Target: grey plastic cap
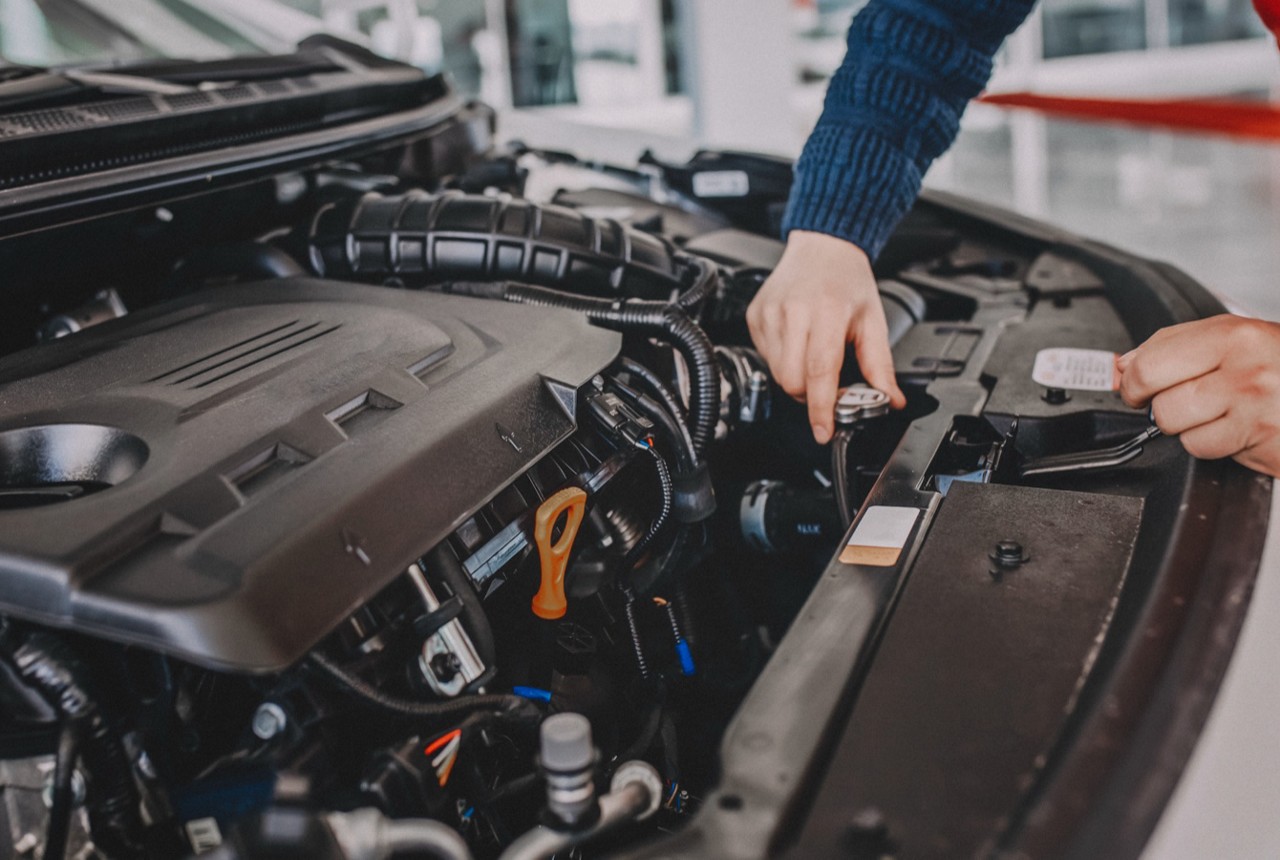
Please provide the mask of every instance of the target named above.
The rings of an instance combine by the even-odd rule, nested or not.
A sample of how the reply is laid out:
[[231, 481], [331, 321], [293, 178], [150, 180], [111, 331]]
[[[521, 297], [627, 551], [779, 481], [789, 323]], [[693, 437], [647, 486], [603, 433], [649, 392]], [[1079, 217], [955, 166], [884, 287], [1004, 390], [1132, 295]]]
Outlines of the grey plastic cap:
[[544, 768], [561, 772], [579, 770], [592, 767], [595, 757], [590, 722], [580, 714], [567, 712], [553, 715], [541, 723], [541, 763]]

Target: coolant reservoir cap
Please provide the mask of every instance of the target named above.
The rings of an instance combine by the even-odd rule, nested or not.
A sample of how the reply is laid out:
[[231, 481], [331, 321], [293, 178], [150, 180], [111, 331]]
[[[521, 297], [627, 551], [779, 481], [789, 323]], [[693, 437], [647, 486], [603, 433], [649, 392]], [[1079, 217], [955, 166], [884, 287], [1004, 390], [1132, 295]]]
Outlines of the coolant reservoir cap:
[[888, 394], [863, 383], [856, 383], [844, 389], [840, 394], [835, 407], [835, 421], [840, 424], [851, 424], [861, 420], [886, 414], [890, 406], [890, 398]]
[[540, 759], [541, 765], [548, 770], [556, 772], [570, 772], [592, 767], [595, 757], [590, 722], [581, 714], [566, 712], [551, 716], [542, 722], [540, 729], [541, 738]]

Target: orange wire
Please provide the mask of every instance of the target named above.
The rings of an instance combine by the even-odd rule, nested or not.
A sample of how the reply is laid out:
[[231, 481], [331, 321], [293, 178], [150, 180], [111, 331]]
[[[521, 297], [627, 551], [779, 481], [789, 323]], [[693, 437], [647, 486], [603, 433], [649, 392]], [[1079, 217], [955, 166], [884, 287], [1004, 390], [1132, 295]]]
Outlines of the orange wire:
[[457, 760], [457, 754], [456, 753], [449, 759], [444, 768], [440, 777], [440, 784], [442, 788], [447, 784], [452, 770]]
[[455, 737], [460, 735], [460, 729], [456, 729], [437, 739], [425, 748], [425, 754], [430, 756], [444, 746]]

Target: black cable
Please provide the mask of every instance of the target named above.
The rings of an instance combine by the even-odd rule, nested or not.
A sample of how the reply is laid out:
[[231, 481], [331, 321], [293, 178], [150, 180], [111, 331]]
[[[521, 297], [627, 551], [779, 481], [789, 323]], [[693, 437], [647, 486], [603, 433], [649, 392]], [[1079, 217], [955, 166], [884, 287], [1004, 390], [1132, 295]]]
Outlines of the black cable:
[[533, 703], [519, 696], [503, 694], [473, 695], [462, 698], [437, 702], [422, 702], [404, 699], [382, 692], [321, 654], [312, 652], [309, 660], [340, 686], [372, 705], [405, 716], [435, 719], [458, 716], [489, 708], [514, 714], [520, 711], [527, 711], [532, 716], [537, 710]]
[[848, 474], [848, 448], [855, 432], [850, 428], [842, 428], [837, 431], [831, 442], [832, 464], [832, 480], [842, 528], [846, 528], [853, 521], [853, 514]]
[[706, 299], [710, 297], [719, 283], [719, 268], [712, 262], [700, 257], [688, 255], [683, 255], [677, 258], [688, 265], [695, 272], [694, 283], [680, 294], [676, 301], [677, 305], [687, 311], [693, 311]]
[[626, 555], [623, 572], [629, 575], [641, 558], [665, 528], [670, 520], [674, 496], [674, 486], [669, 469], [665, 461], [653, 448], [645, 448], [650, 455], [659, 480], [661, 496], [659, 512], [653, 519], [648, 530]]
[[619, 330], [650, 334], [668, 341], [680, 352], [687, 364], [692, 382], [690, 396], [691, 435], [695, 453], [700, 457], [705, 453], [719, 419], [721, 374], [713, 345], [703, 330], [678, 306], [656, 301], [595, 299], [568, 295], [552, 289], [516, 283], [506, 283], [477, 290], [479, 294], [495, 294], [508, 301], [539, 306], [576, 310], [598, 325]]
[[473, 799], [476, 804], [482, 806], [489, 806], [508, 798], [535, 789], [541, 784], [542, 778], [539, 773], [530, 773], [512, 779], [496, 787], [488, 795], [477, 795]]
[[655, 701], [650, 706], [646, 714], [640, 730], [636, 737], [627, 748], [613, 757], [612, 762], [616, 763], [629, 761], [642, 758], [647, 754], [658, 734], [660, 729], [663, 715], [663, 702]]
[[675, 590], [673, 596], [673, 603], [687, 642], [693, 649], [698, 645], [697, 632], [693, 615], [692, 605], [685, 581], [682, 577], [675, 584]]
[[618, 366], [629, 375], [634, 377], [654, 396], [662, 403], [683, 429], [683, 436], [690, 454], [696, 461], [696, 454], [688, 427], [688, 417], [680, 401], [659, 376], [650, 369], [629, 357], [621, 356], [617, 362]]
[[651, 677], [645, 655], [635, 610], [636, 601], [633, 593], [628, 590], [623, 593], [625, 597], [624, 612], [630, 638], [633, 649], [633, 653], [640, 676], [647, 681]]
[[629, 583], [630, 587], [640, 594], [648, 594], [659, 584], [665, 581], [675, 562], [682, 556], [695, 525], [681, 524], [670, 544], [662, 556], [631, 572]]
[[68, 720], [63, 724], [58, 743], [47, 832], [42, 860], [63, 860], [70, 830], [74, 797], [73, 780], [76, 764], [79, 757], [80, 727], [74, 720]]
[[648, 396], [615, 379], [610, 379], [611, 386], [619, 395], [655, 424], [675, 452], [679, 462], [678, 471], [682, 473], [691, 473], [696, 466], [691, 440], [686, 426], [670, 414], [668, 410]]

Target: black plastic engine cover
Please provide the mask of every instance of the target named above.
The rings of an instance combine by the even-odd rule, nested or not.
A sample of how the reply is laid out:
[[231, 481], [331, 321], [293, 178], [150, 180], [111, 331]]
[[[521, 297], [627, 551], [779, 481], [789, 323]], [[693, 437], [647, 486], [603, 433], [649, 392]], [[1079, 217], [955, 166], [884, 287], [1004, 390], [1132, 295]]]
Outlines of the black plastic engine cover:
[[210, 290], [5, 358], [0, 369], [0, 611], [153, 648], [214, 668], [266, 673], [286, 667], [574, 429], [575, 391], [616, 357], [620, 335], [590, 326], [579, 314], [446, 295], [298, 279]]

